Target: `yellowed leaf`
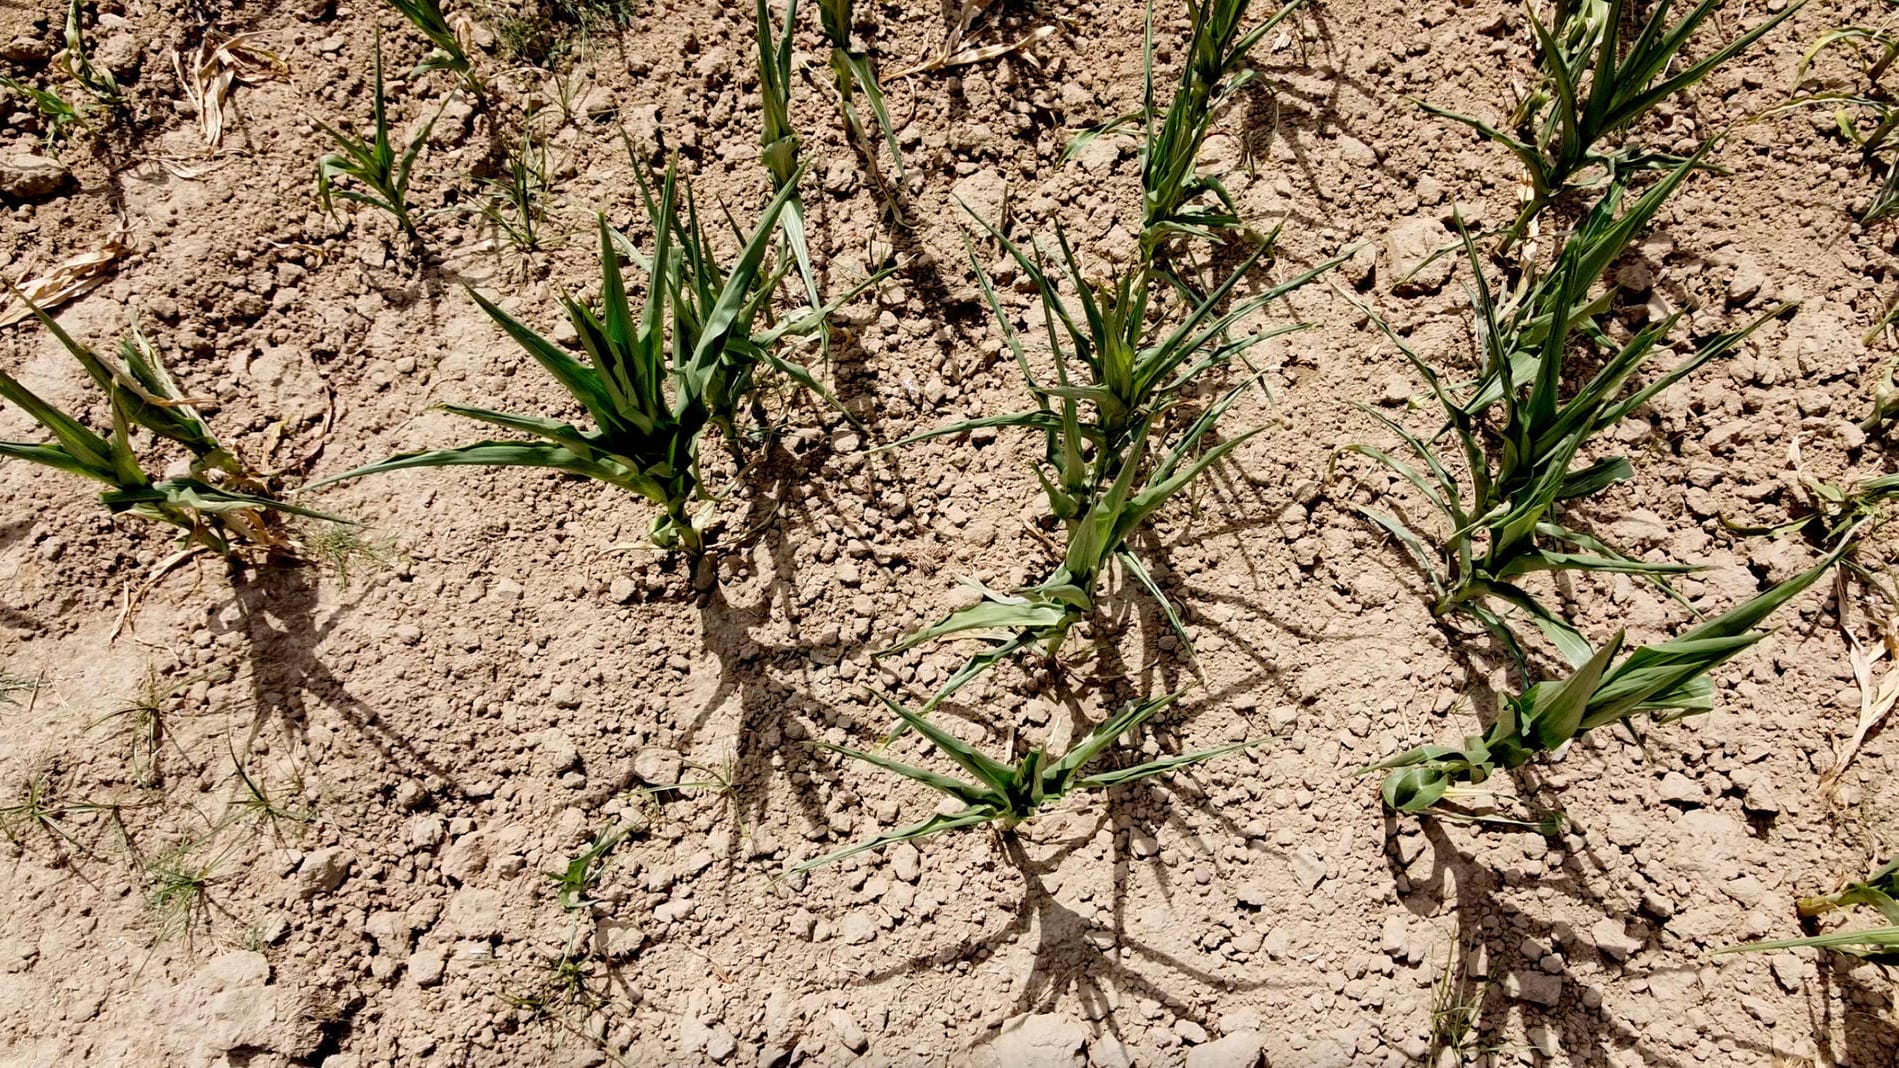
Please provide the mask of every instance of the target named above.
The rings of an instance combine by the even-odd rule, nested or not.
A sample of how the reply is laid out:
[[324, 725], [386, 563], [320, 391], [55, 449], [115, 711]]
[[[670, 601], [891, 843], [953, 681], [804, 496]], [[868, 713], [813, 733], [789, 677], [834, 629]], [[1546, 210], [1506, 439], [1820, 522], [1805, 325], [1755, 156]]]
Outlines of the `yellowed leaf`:
[[[132, 246], [125, 241], [125, 232], [120, 230], [107, 238], [103, 244], [60, 263], [44, 274], [27, 280], [11, 283], [17, 292], [44, 310], [52, 310], [96, 288], [109, 278], [119, 261], [132, 251]], [[34, 314], [27, 303], [10, 294], [0, 306], [0, 328], [30, 319]]]

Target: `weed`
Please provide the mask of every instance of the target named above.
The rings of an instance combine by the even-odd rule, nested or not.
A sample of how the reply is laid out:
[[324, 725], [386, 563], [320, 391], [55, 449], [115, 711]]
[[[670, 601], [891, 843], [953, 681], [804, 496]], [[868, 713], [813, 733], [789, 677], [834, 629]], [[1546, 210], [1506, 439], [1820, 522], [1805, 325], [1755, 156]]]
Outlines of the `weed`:
[[302, 526], [297, 536], [304, 554], [312, 562], [327, 566], [335, 572], [341, 588], [348, 589], [357, 570], [383, 571], [393, 566], [396, 560], [394, 542], [388, 538], [370, 535], [360, 527], [345, 523], [313, 523]]
[[[266, 480], [246, 466], [219, 442], [197, 411], [194, 400], [184, 395], [165, 369], [157, 351], [133, 321], [130, 336], [121, 343], [119, 365], [109, 361], [75, 339], [37, 305], [29, 306], [105, 395], [111, 411], [112, 431], [102, 436], [38, 396], [12, 376], [0, 371], [0, 396], [20, 409], [54, 435], [50, 443], [0, 442], [0, 456], [26, 460], [101, 482], [109, 487], [100, 498], [113, 515], [129, 514], [183, 528], [186, 545], [228, 555], [246, 547], [294, 558], [297, 549], [284, 530], [283, 515], [330, 520], [335, 518], [292, 505], [275, 496]], [[154, 480], [133, 450], [131, 428], [141, 427], [164, 441], [184, 448], [191, 457], [186, 474]]]
[[[1899, 160], [1881, 163], [1877, 155], [1899, 126], [1899, 99], [1882, 83], [1899, 55], [1899, 32], [1888, 19], [1887, 24], [1838, 27], [1822, 35], [1803, 57], [1795, 81], [1805, 90], [1773, 112], [1811, 106], [1831, 106], [1836, 128], [1844, 139], [1859, 149], [1867, 163], [1885, 171], [1885, 177], [1860, 218], [1869, 223], [1899, 213]], [[1856, 79], [1846, 82], [1808, 79], [1816, 62], [1824, 53], [1845, 52], [1858, 69]]]
[[30, 678], [0, 669], [0, 710], [18, 704], [23, 696], [30, 698], [46, 685], [43, 679]]
[[[316, 822], [316, 814], [308, 808], [291, 806], [278, 800], [267, 787], [263, 779], [252, 772], [233, 743], [229, 749], [234, 769], [240, 785], [240, 792], [233, 802], [233, 807], [237, 814], [268, 822], [274, 833], [282, 822], [306, 825]], [[293, 783], [301, 793], [301, 781]]]
[[[319, 125], [341, 151], [323, 156], [317, 164], [317, 195], [324, 211], [335, 214], [333, 201], [339, 198], [389, 212], [412, 242], [420, 239], [407, 199], [416, 160], [440, 112], [419, 127], [401, 156], [397, 155], [389, 136], [380, 33], [376, 37], [372, 98], [372, 136], [367, 140], [345, 133], [319, 121]], [[336, 182], [346, 178], [364, 187], [357, 189], [339, 188]]]
[[701, 435], [708, 423], [725, 429], [732, 441], [739, 409], [754, 396], [760, 366], [775, 370], [830, 399], [806, 369], [774, 352], [782, 341], [821, 330], [823, 309], [762, 329], [757, 322], [774, 289], [762, 266], [778, 219], [796, 186], [790, 183], [771, 200], [729, 272], [714, 258], [688, 194], [684, 217], [678, 210], [675, 169], [669, 165], [657, 203], [649, 194], [644, 200], [656, 237], [647, 270], [646, 300], [637, 317], [629, 302], [617, 250], [627, 242], [599, 220], [601, 286], [597, 311], [574, 299], [564, 301], [568, 317], [591, 361], [584, 364], [477, 293], [470, 293], [483, 310], [568, 390], [593, 418], [595, 429], [582, 430], [562, 420], [451, 404], [445, 410], [542, 440], [481, 442], [460, 448], [403, 454], [323, 480], [320, 484], [402, 469], [461, 465], [537, 467], [590, 477], [632, 491], [662, 508], [650, 529], [653, 544], [697, 556], [707, 548], [703, 528], [711, 505], [692, 511], [707, 495], [699, 474]]
[[81, 22], [80, 0], [69, 0], [64, 31], [64, 48], [59, 56], [72, 79], [98, 103], [114, 109], [124, 108], [125, 103], [123, 92], [110, 72], [92, 64]]
[[181, 936], [188, 938], [209, 923], [211, 911], [209, 889], [217, 874], [215, 861], [194, 858], [191, 844], [180, 844], [153, 859], [147, 866], [145, 874], [151, 885], [147, 898], [147, 906], [157, 925], [156, 938], [162, 942]]
[[546, 144], [536, 140], [530, 128], [524, 125], [518, 149], [507, 153], [501, 175], [477, 176], [475, 180], [480, 189], [477, 204], [460, 209], [476, 215], [484, 222], [499, 244], [504, 242], [518, 253], [524, 254], [540, 250], [543, 244], [542, 223], [545, 215], [544, 200], [551, 189]]
[[111, 720], [122, 720], [120, 732], [127, 740], [127, 762], [136, 784], [147, 789], [161, 784], [160, 755], [170, 735], [169, 719], [180, 695], [203, 677], [174, 680], [168, 684], [155, 668], [149, 668], [138, 692], [121, 707], [106, 714], [92, 725], [97, 726]]
[[1531, 191], [1510, 233], [1520, 235], [1542, 210], [1571, 188], [1580, 172], [1594, 167], [1609, 181], [1636, 169], [1675, 166], [1679, 158], [1648, 150], [1620, 137], [1658, 104], [1695, 85], [1801, 8], [1793, 3], [1693, 63], [1681, 62], [1681, 53], [1697, 29], [1717, 10], [1723, 0], [1701, 0], [1671, 26], [1674, 0], [1651, 3], [1634, 39], [1625, 40], [1626, 0], [1579, 0], [1558, 5], [1556, 19], [1547, 24], [1532, 10], [1526, 12], [1540, 48], [1541, 81], [1521, 102], [1508, 133], [1485, 121], [1421, 102], [1425, 110], [1469, 125], [1487, 139], [1511, 151], [1524, 166]]
[[1012, 765], [994, 760], [915, 712], [879, 695], [890, 710], [971, 778], [962, 780], [906, 764], [876, 753], [828, 744], [824, 747], [912, 779], [966, 805], [962, 809], [888, 832], [793, 867], [792, 872], [807, 871], [866, 851], [955, 829], [993, 823], [1005, 833], [1071, 793], [1103, 790], [1170, 773], [1253, 745], [1244, 741], [1179, 756], [1166, 757], [1124, 768], [1085, 775], [1082, 770], [1158, 711], [1172, 704], [1176, 694], [1133, 703], [1096, 727], [1058, 759], [1051, 760], [1042, 747], [1032, 749]]
[[0, 837], [17, 846], [25, 846], [29, 834], [37, 832], [55, 840], [59, 844], [86, 855], [91, 855], [91, 849], [80, 841], [72, 819], [104, 814], [123, 830], [121, 812], [125, 805], [108, 802], [67, 801], [51, 773], [39, 773], [28, 779], [20, 796], [15, 800], [0, 804]]
[[545, 873], [557, 885], [557, 901], [563, 910], [571, 913], [587, 908], [592, 904], [590, 896], [602, 873], [607, 857], [633, 829], [630, 825], [621, 824], [597, 834], [586, 850], [570, 860], [562, 871]]
[[1624, 639], [1620, 631], [1579, 665], [1567, 680], [1537, 682], [1519, 695], [1505, 697], [1496, 720], [1484, 735], [1466, 737], [1463, 747], [1425, 746], [1402, 753], [1364, 769], [1388, 772], [1381, 789], [1386, 804], [1394, 810], [1420, 814], [1480, 793], [1469, 788], [1484, 783], [1496, 770], [1517, 768], [1596, 728], [1631, 721], [1638, 713], [1649, 712], [1662, 724], [1713, 710], [1713, 685], [1708, 673], [1768, 636], [1758, 626], [1772, 612], [1810, 586], [1837, 562], [1845, 547], [1838, 548], [1814, 567], [1669, 641], [1632, 650], [1618, 661]]
[[1482, 985], [1473, 983], [1466, 964], [1466, 956], [1460, 944], [1454, 940], [1448, 948], [1444, 964], [1432, 987], [1430, 1032], [1428, 1038], [1429, 1051], [1425, 1063], [1438, 1065], [1444, 1051], [1448, 1051], [1461, 1063], [1479, 1022], [1483, 999]]
[[[1582, 636], [1517, 583], [1523, 576], [1546, 571], [1622, 572], [1656, 578], [1695, 570], [1689, 565], [1651, 563], [1625, 556], [1595, 537], [1565, 525], [1560, 516], [1566, 506], [1634, 476], [1630, 463], [1618, 455], [1578, 465], [1587, 445], [1657, 394], [1707, 362], [1731, 352], [1760, 327], [1792, 306], [1776, 306], [1742, 328], [1707, 339], [1672, 369], [1636, 387], [1633, 378], [1666, 341], [1681, 316], [1649, 324], [1618, 345], [1594, 323], [1606, 299], [1590, 297], [1595, 281], [1698, 162], [1698, 157], [1683, 162], [1622, 212], [1622, 185], [1613, 182], [1564, 244], [1549, 275], [1523, 281], [1520, 298], [1500, 301], [1493, 294], [1468, 236], [1480, 360], [1476, 382], [1456, 388], [1387, 327], [1387, 333], [1428, 384], [1462, 453], [1449, 458], [1387, 416], [1365, 410], [1398, 436], [1425, 471], [1378, 448], [1347, 446], [1385, 465], [1421, 493], [1450, 529], [1432, 546], [1394, 513], [1357, 509], [1402, 544], [1432, 586], [1435, 615], [1468, 612], [1524, 663], [1520, 642], [1492, 599], [1525, 612], [1575, 666], [1592, 652]], [[1595, 369], [1567, 399], [1560, 395], [1567, 376], [1578, 376], [1583, 364]], [[1467, 493], [1452, 472], [1461, 464], [1471, 481]], [[1502, 408], [1501, 420], [1486, 417], [1493, 406]]]

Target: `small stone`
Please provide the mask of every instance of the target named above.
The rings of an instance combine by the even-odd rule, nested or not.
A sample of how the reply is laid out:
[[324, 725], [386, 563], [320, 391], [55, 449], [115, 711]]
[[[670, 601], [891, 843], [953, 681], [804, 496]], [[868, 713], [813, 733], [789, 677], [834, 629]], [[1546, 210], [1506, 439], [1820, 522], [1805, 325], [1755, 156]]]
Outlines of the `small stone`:
[[351, 862], [351, 857], [347, 850], [338, 846], [313, 851], [304, 858], [297, 871], [299, 895], [306, 899], [326, 895], [335, 891], [347, 877]]
[[1014, 1017], [1004, 1023], [999, 1033], [988, 1046], [988, 1054], [999, 1067], [1072, 1065], [1091, 1035], [1087, 1024], [1058, 1013], [1041, 1013]]
[[60, 161], [30, 153], [15, 153], [0, 159], [0, 194], [19, 200], [30, 200], [46, 197], [58, 192], [71, 180], [71, 173]]
[[1664, 775], [1659, 788], [1659, 797], [1665, 802], [1687, 806], [1700, 806], [1705, 798], [1703, 789], [1679, 772], [1671, 771]]
[[1301, 848], [1295, 853], [1294, 860], [1295, 871], [1301, 885], [1308, 890], [1316, 889], [1328, 874], [1325, 862], [1309, 849]]
[[644, 748], [634, 758], [634, 772], [639, 779], [650, 785], [668, 786], [677, 784], [684, 759], [677, 750], [660, 748]]
[[441, 982], [446, 969], [446, 961], [444, 956], [439, 950], [425, 949], [416, 951], [409, 956], [407, 964], [409, 976], [420, 987], [431, 987]]
[[1402, 294], [1426, 294], [1435, 292], [1447, 282], [1455, 264], [1455, 257], [1445, 255], [1430, 259], [1439, 249], [1450, 242], [1450, 234], [1437, 220], [1428, 218], [1413, 218], [1399, 222], [1384, 236], [1383, 247], [1393, 291]]
[[1562, 1002], [1563, 980], [1561, 976], [1526, 970], [1513, 972], [1506, 976], [1503, 985], [1505, 992], [1509, 997], [1553, 1008]]
[[611, 581], [609, 585], [609, 595], [614, 602], [622, 604], [629, 603], [635, 596], [638, 588], [637, 584], [630, 578], [622, 576]]
[[849, 1013], [843, 1009], [832, 1009], [827, 1018], [842, 1044], [853, 1053], [861, 1053], [868, 1047], [868, 1041], [864, 1033]]
[[1625, 961], [1643, 947], [1643, 941], [1628, 934], [1622, 920], [1612, 917], [1604, 917], [1590, 928], [1590, 938], [1600, 952], [1615, 961]]
[[1403, 956], [1407, 942], [1406, 924], [1402, 915], [1392, 914], [1385, 919], [1381, 933], [1381, 947], [1386, 954], [1394, 957]]
[[840, 937], [846, 945], [859, 945], [868, 944], [877, 937], [877, 923], [872, 917], [861, 911], [855, 911], [846, 915], [839, 923]]
[[1195, 1047], [1187, 1052], [1186, 1068], [1259, 1068], [1263, 1054], [1263, 1042], [1260, 1032], [1248, 1030], [1229, 1034], [1216, 1041]]
[[1727, 291], [1727, 300], [1734, 304], [1743, 304], [1755, 297], [1761, 290], [1767, 281], [1765, 273], [1759, 263], [1750, 257], [1741, 257], [1735, 261], [1735, 272]]
[[722, 1027], [714, 1026], [706, 1038], [705, 1049], [707, 1057], [716, 1063], [724, 1063], [736, 1052], [737, 1044], [733, 1036]]
[[[580, 761], [580, 754], [572, 738], [562, 729], [555, 727], [541, 731], [539, 743], [540, 750], [550, 770], [557, 774], [575, 767]], [[557, 707], [573, 707], [578, 704], [577, 700], [565, 705], [557, 696], [554, 702]]]
[[890, 856], [892, 871], [898, 879], [906, 883], [916, 883], [920, 875], [920, 853], [911, 843], [903, 842], [892, 848]]

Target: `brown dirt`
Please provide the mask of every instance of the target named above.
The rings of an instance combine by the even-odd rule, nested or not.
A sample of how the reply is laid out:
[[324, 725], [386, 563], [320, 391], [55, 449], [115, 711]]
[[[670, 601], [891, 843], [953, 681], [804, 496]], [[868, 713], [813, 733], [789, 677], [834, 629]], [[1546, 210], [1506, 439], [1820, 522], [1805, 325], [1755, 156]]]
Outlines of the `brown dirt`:
[[[1877, 734], [1834, 796], [1816, 787], [1858, 705], [1829, 594], [1807, 594], [1771, 640], [1721, 671], [1717, 712], [1634, 740], [1605, 731], [1511, 785], [1576, 822], [1560, 839], [1388, 817], [1360, 766], [1397, 749], [1476, 730], [1472, 693], [1503, 681], [1495, 655], [1441, 630], [1403, 557], [1343, 506], [1396, 487], [1335, 448], [1381, 435], [1355, 407], [1418, 388], [1401, 358], [1339, 291], [1372, 267], [1366, 299], [1424, 351], [1459, 352], [1469, 324], [1457, 283], [1398, 297], [1390, 251], [1451, 217], [1506, 219], [1516, 194], [1508, 159], [1404, 97], [1495, 116], [1533, 67], [1526, 28], [1508, 2], [1313, 4], [1258, 56], [1270, 86], [1225, 117], [1208, 153], [1236, 163], [1230, 187], [1251, 215], [1286, 222], [1275, 277], [1368, 242], [1338, 286], [1308, 285], [1269, 315], [1316, 324], [1259, 351], [1275, 404], [1249, 399], [1228, 426], [1270, 425], [1153, 532], [1161, 579], [1188, 612], [1204, 677], [1196, 681], [1146, 601], [1127, 590], [1057, 669], [1026, 660], [962, 691], [948, 713], [988, 742], [1069, 731], [1125, 697], [1189, 688], [1144, 744], [1157, 753], [1262, 737], [1250, 753], [1046, 815], [1012, 841], [969, 832], [773, 882], [792, 863], [929, 810], [927, 793], [813, 746], [873, 740], [886, 725], [867, 688], [925, 694], [960, 661], [948, 646], [873, 662], [868, 651], [944, 614], [964, 574], [999, 588], [1040, 577], [1050, 558], [1028, 444], [1010, 433], [869, 453], [878, 440], [1023, 403], [1019, 382], [964, 264], [958, 198], [1002, 209], [1017, 237], [1066, 228], [1090, 257], [1128, 255], [1138, 176], [1129, 138], [1060, 165], [1067, 131], [1128, 111], [1139, 99], [1140, 5], [1056, 2], [1015, 10], [984, 41], [1057, 26], [1034, 54], [894, 80], [914, 229], [889, 224], [812, 66], [798, 88], [815, 254], [833, 291], [897, 253], [903, 270], [843, 314], [834, 382], [871, 437], [810, 402], [773, 403], [790, 430], [726, 509], [732, 531], [777, 508], [762, 536], [722, 559], [713, 595], [643, 548], [648, 509], [612, 489], [516, 470], [421, 471], [345, 484], [318, 498], [391, 540], [391, 567], [278, 571], [186, 567], [124, 607], [171, 545], [162, 530], [113, 521], [68, 477], [0, 464], [0, 665], [47, 685], [0, 716], [0, 804], [40, 777], [66, 802], [122, 806], [65, 815], [71, 841], [33, 830], [0, 855], [0, 1064], [381, 1065], [776, 1063], [1218, 1064], [1216, 1038], [1256, 1031], [1273, 1066], [1417, 1064], [1449, 953], [1466, 948], [1478, 1048], [1506, 1062], [1625, 1065], [1898, 1064], [1890, 980], [1871, 967], [1793, 954], [1711, 958], [1712, 947], [1795, 932], [1790, 900], [1863, 872], [1891, 840], [1898, 753]], [[107, 0], [92, 38], [136, 60], [133, 118], [66, 153], [77, 187], [0, 215], [8, 275], [36, 274], [125, 221], [138, 250], [105, 286], [60, 313], [75, 335], [108, 343], [133, 307], [189, 388], [217, 395], [216, 426], [259, 463], [328, 475], [391, 452], [468, 438], [441, 400], [565, 412], [566, 400], [472, 304], [462, 283], [498, 293], [531, 325], [552, 326], [558, 293], [592, 286], [591, 213], [629, 224], [637, 196], [616, 124], [678, 150], [703, 199], [748, 211], [761, 197], [749, 4], [642, 2], [625, 35], [599, 34], [575, 69], [584, 113], [554, 136], [561, 246], [519, 262], [452, 213], [425, 224], [435, 260], [422, 267], [376, 213], [320, 214], [311, 191], [323, 123], [363, 123], [373, 25], [384, 26], [394, 112], [405, 129], [442, 106], [445, 76], [407, 77], [420, 42], [378, 3], [176, 4]], [[1890, 295], [1896, 230], [1851, 221], [1875, 181], [1814, 114], [1745, 124], [1641, 241], [1654, 291], [1704, 335], [1779, 297], [1802, 308], [1664, 396], [1629, 434], [1639, 470], [1592, 518], [1627, 544], [1713, 567], [1681, 584], [1695, 606], [1725, 607], [1810, 558], [1798, 545], [1733, 536], [1720, 517], [1785, 515], [1790, 443], [1826, 479], [1880, 471], [1886, 456], [1851, 433], [1883, 356], [1858, 343]], [[1805, 41], [1871, 7], [1812, 4], [1748, 57], [1664, 109], [1658, 127], [1677, 149], [1781, 100]], [[280, 52], [290, 77], [241, 87], [223, 152], [204, 161], [167, 55], [195, 45], [207, 19]], [[1568, 599], [1589, 633], [1671, 634], [1688, 612], [1631, 582], [1576, 582]], [[418, 202], [440, 208], [490, 154], [482, 119], [453, 102], [421, 163]], [[866, 39], [888, 73], [941, 42], [937, 4], [864, 4]], [[7, 331], [5, 365], [61, 403], [84, 404], [83, 378], [43, 331]], [[622, 819], [638, 827], [609, 857], [590, 916], [564, 912], [547, 877]], [[58, 44], [60, 11], [0, 9], [0, 39], [43, 42], [29, 75]], [[121, 714], [155, 678], [166, 728], [155, 756], [134, 749]], [[154, 908], [164, 870], [209, 877], [190, 916]], [[564, 1001], [553, 967], [578, 939], [597, 1007]], [[283, 811], [274, 819], [245, 807], [234, 752]], [[1185, 21], [1162, 2], [1161, 63], [1173, 70]], [[525, 69], [500, 79], [514, 99], [549, 84]], [[1764, 16], [1759, 4], [1731, 4], [1725, 32]], [[638, 787], [728, 781], [649, 799]], [[37, 147], [16, 116], [5, 152]]]

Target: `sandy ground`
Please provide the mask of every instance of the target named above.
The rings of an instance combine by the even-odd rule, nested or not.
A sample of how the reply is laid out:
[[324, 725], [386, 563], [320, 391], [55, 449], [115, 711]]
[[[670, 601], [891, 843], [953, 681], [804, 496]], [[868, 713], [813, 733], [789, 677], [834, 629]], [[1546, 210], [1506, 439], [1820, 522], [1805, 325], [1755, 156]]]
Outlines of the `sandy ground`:
[[[964, 575], [1000, 588], [1042, 577], [1052, 557], [1028, 437], [1012, 430], [872, 452], [911, 431], [1022, 405], [1021, 384], [966, 265], [959, 199], [1024, 240], [1063, 225], [1091, 262], [1129, 257], [1139, 216], [1135, 140], [1110, 137], [1063, 164], [1072, 131], [1131, 110], [1140, 99], [1140, 5], [1055, 2], [1007, 9], [978, 29], [978, 45], [1053, 30], [1020, 55], [889, 80], [905, 163], [902, 226], [840, 131], [810, 10], [793, 121], [804, 134], [813, 249], [831, 292], [894, 260], [898, 272], [840, 314], [830, 381], [866, 429], [787, 391], [767, 401], [784, 432], [733, 492], [727, 533], [769, 515], [764, 531], [721, 557], [710, 594], [643, 543], [650, 510], [616, 489], [520, 470], [417, 471], [340, 485], [312, 501], [367, 523], [383, 563], [271, 571], [193, 562], [130, 601], [172, 545], [161, 529], [111, 519], [73, 478], [0, 463], [0, 666], [44, 685], [0, 711], [0, 806], [45, 790], [58, 831], [27, 824], [0, 857], [0, 1064], [392, 1066], [775, 1064], [1403, 1065], [1427, 1062], [1434, 1009], [1469, 1013], [1464, 1060], [1553, 1065], [1894, 1065], [1893, 984], [1873, 966], [1797, 954], [1712, 958], [1714, 947], [1796, 933], [1791, 901], [1867, 871], [1892, 841], [1895, 753], [1875, 734], [1837, 791], [1817, 786], [1860, 706], [1830, 587], [1803, 596], [1771, 639], [1720, 672], [1716, 713], [1635, 738], [1607, 731], [1502, 786], [1570, 818], [1560, 837], [1388, 816], [1361, 766], [1398, 749], [1473, 733], [1506, 664], [1433, 620], [1422, 581], [1348, 506], [1396, 490], [1382, 470], [1334, 451], [1383, 434], [1354, 404], [1401, 404], [1421, 383], [1351, 300], [1372, 305], [1420, 350], [1460, 358], [1470, 316], [1449, 262], [1392, 291], [1454, 217], [1501, 222], [1515, 210], [1516, 175], [1506, 155], [1406, 98], [1497, 117], [1535, 68], [1522, 12], [1508, 3], [1312, 3], [1259, 49], [1262, 84], [1222, 118], [1205, 154], [1250, 217], [1285, 229], [1250, 290], [1358, 246], [1353, 261], [1258, 317], [1313, 325], [1258, 349], [1265, 384], [1225, 425], [1268, 428], [1154, 523], [1150, 556], [1195, 637], [1198, 677], [1139, 591], [1122, 589], [1058, 664], [1025, 658], [964, 689], [942, 714], [991, 748], [1070, 734], [1128, 698], [1185, 689], [1139, 744], [1156, 755], [1252, 737], [1265, 744], [1187, 773], [1077, 800], [1005, 837], [949, 834], [780, 881], [789, 865], [930, 811], [928, 792], [813, 745], [874, 741], [887, 724], [869, 689], [923, 696], [961, 662], [953, 645], [873, 661], [870, 652], [946, 612]], [[428, 214], [420, 257], [373, 211], [320, 212], [312, 192], [323, 123], [362, 127], [374, 26], [382, 25], [399, 130], [441, 111], [413, 189], [425, 211], [462, 204], [497, 145], [445, 75], [409, 76], [422, 43], [379, 4], [111, 1], [85, 10], [91, 43], [128, 89], [133, 111], [63, 151], [71, 182], [0, 213], [0, 253], [13, 277], [40, 272], [123, 226], [135, 251], [59, 317], [79, 337], [111, 345], [133, 309], [189, 390], [215, 396], [214, 424], [257, 463], [314, 479], [396, 451], [471, 439], [441, 401], [566, 413], [572, 406], [463, 292], [472, 284], [548, 331], [561, 293], [592, 290], [594, 211], [640, 235], [626, 129], [646, 162], [675, 151], [703, 201], [750, 213], [763, 199], [748, 5], [641, 2], [624, 34], [597, 33], [560, 80], [476, 49], [509, 100], [571, 101], [542, 119], [557, 178], [547, 251], [498, 250], [465, 213]], [[1896, 230], [1853, 222], [1877, 181], [1814, 112], [1740, 125], [1615, 274], [1628, 309], [1686, 308], [1689, 334], [1710, 335], [1783, 298], [1802, 305], [1617, 429], [1639, 472], [1585, 517], [1629, 548], [1712, 566], [1680, 584], [1698, 610], [1725, 608], [1812, 559], [1803, 545], [1735, 536], [1721, 520], [1780, 518], [1794, 501], [1787, 448], [1832, 481], [1881, 471], [1886, 453], [1853, 430], [1885, 354], [1859, 342], [1890, 298]], [[1660, 108], [1656, 139], [1676, 149], [1782, 101], [1805, 43], [1871, 7], [1817, 2], [1701, 88]], [[237, 87], [222, 148], [207, 151], [171, 64], [212, 28], [253, 33], [288, 69]], [[1690, 613], [1644, 585], [1588, 580], [1563, 593], [1588, 633], [1673, 634]], [[937, 4], [863, 4], [860, 38], [890, 73], [941, 47]], [[85, 379], [32, 325], [6, 330], [0, 360], [56, 402], [88, 406]], [[43, 78], [65, 18], [49, 3], [0, 10], [6, 70]], [[590, 908], [564, 910], [549, 876], [616, 827]], [[40, 151], [39, 130], [14, 97], [0, 157]], [[1166, 2], [1155, 27], [1164, 75], [1176, 69], [1186, 21]], [[1033, 294], [1001, 264], [1008, 312], [1032, 323]], [[1715, 21], [1731, 35], [1773, 4], [1731, 3]], [[138, 731], [140, 704], [160, 709], [161, 732]], [[2, 410], [4, 437], [28, 435], [23, 415]]]

